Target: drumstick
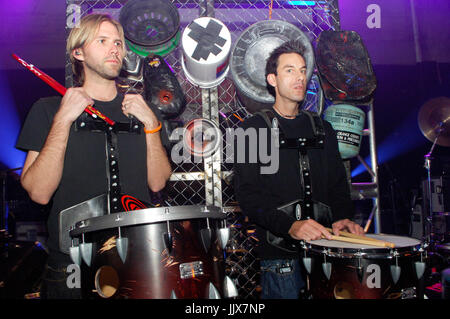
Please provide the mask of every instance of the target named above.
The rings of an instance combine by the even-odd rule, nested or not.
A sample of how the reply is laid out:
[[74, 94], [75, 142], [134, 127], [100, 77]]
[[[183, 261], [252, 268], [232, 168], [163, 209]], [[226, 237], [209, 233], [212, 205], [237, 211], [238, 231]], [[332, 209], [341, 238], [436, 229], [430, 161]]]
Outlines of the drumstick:
[[[381, 244], [383, 244], [387, 247], [394, 248], [395, 246], [395, 244], [381, 240], [374, 238], [369, 237], [367, 236], [363, 236], [355, 234], [350, 233], [345, 231], [341, 231], [339, 232], [342, 237], [344, 237], [362, 240], [367, 241], [377, 242]], [[332, 233], [332, 229], [330, 228], [325, 228], [331, 233]]]
[[341, 241], [346, 242], [352, 243], [369, 245], [381, 247], [388, 247], [392, 248], [396, 246], [393, 243], [381, 241], [364, 240], [362, 239], [352, 238], [339, 236], [331, 235], [332, 239], [331, 240]]
[[[12, 57], [25, 67], [34, 74], [62, 95], [65, 95], [67, 89], [59, 83], [54, 79], [36, 67], [28, 63], [19, 57], [15, 54], [12, 54]], [[93, 107], [89, 105], [84, 110], [90, 115], [98, 117], [106, 122], [111, 126], [115, 124], [115, 122], [104, 115], [99, 111]]]
[[[384, 241], [363, 235], [359, 235], [351, 233], [344, 231], [339, 231], [339, 232], [342, 237], [346, 237], [358, 239], [374, 241], [381, 242], [386, 242]], [[333, 234], [333, 232], [331, 228], [327, 228], [326, 226], [326, 228], [329, 232]]]
[[364, 228], [364, 231], [366, 234], [371, 224], [374, 214], [374, 213], [376, 209], [376, 205], [375, 205], [372, 210], [370, 215]]

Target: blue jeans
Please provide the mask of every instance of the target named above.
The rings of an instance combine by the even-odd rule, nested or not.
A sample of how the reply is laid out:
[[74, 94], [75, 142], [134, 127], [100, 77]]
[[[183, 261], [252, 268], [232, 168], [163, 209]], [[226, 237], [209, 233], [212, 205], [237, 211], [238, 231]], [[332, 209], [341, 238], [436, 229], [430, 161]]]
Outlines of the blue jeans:
[[274, 260], [260, 260], [261, 278], [261, 284], [262, 288], [261, 299], [298, 299], [300, 296], [300, 290], [304, 288], [305, 284], [298, 259], [278, 259]]

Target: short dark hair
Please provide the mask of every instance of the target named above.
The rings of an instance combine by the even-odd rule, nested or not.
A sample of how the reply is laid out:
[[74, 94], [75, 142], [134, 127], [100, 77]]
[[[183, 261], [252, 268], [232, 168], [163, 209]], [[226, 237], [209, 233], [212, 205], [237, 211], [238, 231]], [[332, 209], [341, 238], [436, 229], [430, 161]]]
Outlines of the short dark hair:
[[269, 93], [275, 96], [275, 91], [274, 87], [267, 82], [267, 77], [269, 74], [273, 74], [277, 75], [277, 70], [279, 58], [282, 54], [297, 53], [304, 58], [304, 56], [306, 49], [299, 41], [291, 40], [284, 43], [272, 51], [266, 63], [266, 68], [265, 72], [266, 80], [266, 85]]

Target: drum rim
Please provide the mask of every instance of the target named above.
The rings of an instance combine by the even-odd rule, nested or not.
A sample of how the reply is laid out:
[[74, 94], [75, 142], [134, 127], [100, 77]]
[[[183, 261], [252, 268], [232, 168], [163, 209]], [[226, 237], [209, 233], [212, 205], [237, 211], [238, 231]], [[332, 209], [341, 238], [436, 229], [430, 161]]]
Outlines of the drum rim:
[[342, 247], [329, 247], [316, 244], [309, 242], [302, 242], [303, 249], [306, 251], [310, 251], [321, 254], [327, 253], [327, 256], [347, 258], [352, 257], [359, 256], [363, 258], [390, 258], [394, 257], [394, 251], [397, 256], [400, 256], [405, 253], [418, 252], [423, 246], [423, 242], [417, 239], [412, 237], [395, 235], [385, 234], [392, 237], [409, 238], [414, 239], [419, 242], [416, 244], [400, 247], [389, 248], [389, 247], [354, 248]]
[[73, 229], [69, 233], [71, 237], [76, 237], [82, 234], [114, 228], [159, 223], [169, 221], [176, 221], [198, 219], [225, 219], [227, 214], [218, 207], [216, 206], [209, 206], [185, 205], [183, 206], [158, 207], [117, 213], [89, 218], [78, 222], [73, 225]]

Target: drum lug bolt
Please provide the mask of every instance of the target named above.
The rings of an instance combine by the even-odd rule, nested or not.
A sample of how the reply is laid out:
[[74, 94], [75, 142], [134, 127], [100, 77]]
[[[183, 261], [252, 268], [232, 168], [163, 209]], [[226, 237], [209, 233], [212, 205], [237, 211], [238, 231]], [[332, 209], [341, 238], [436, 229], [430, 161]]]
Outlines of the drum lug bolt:
[[171, 253], [173, 246], [173, 238], [172, 234], [170, 230], [170, 224], [168, 220], [167, 223], [167, 232], [164, 233], [163, 236], [164, 241], [165, 245], [168, 250], [169, 254]]
[[204, 228], [200, 230], [200, 237], [203, 247], [205, 250], [205, 252], [208, 252], [211, 244], [212, 233], [212, 229], [210, 227], [209, 222], [209, 218], [206, 218], [207, 226], [206, 230], [205, 228]]
[[[72, 238], [71, 242], [71, 246], [69, 249], [69, 253], [72, 261], [79, 266], [81, 265], [81, 258], [79, 246], [75, 246], [74, 243], [74, 239]], [[72, 225], [70, 230], [72, 230], [75, 228]]]
[[358, 262], [357, 271], [357, 275], [360, 282], [361, 284], [362, 282], [364, 277], [364, 273], [365, 273], [364, 269], [361, 264], [361, 253], [359, 252], [355, 254], [356, 257]]
[[324, 262], [323, 264], [322, 262], [322, 268], [324, 273], [328, 280], [330, 279], [331, 275], [332, 266], [331, 263]]
[[121, 230], [119, 226], [118, 229], [118, 233], [119, 231], [118, 237], [116, 240], [116, 248], [119, 255], [124, 264], [127, 257], [128, 242], [128, 238], [124, 237], [121, 236]]
[[230, 235], [230, 229], [228, 228], [220, 228], [218, 231], [220, 245], [222, 249], [225, 249], [228, 243]]
[[325, 249], [324, 252], [324, 262], [322, 264], [322, 268], [324, 273], [328, 280], [330, 279], [331, 275], [332, 267], [331, 263], [330, 263], [326, 261], [326, 257], [328, 252]]
[[309, 257], [303, 257], [302, 260], [306, 270], [307, 270], [308, 274], [311, 274], [312, 259]]
[[224, 283], [224, 297], [227, 298], [231, 298], [238, 297], [238, 291], [234, 283], [229, 276], [225, 276]]
[[393, 255], [395, 259], [395, 265], [390, 265], [391, 275], [394, 283], [395, 285], [398, 281], [400, 277], [401, 273], [401, 267], [398, 266], [398, 252], [396, 251], [394, 251]]
[[217, 290], [214, 285], [210, 282], [208, 288], [208, 292], [206, 296], [207, 299], [221, 299], [219, 292]]
[[81, 252], [81, 256], [85, 263], [89, 266], [91, 265], [92, 253], [92, 243], [85, 243], [84, 238], [84, 232], [82, 235], [82, 242], [79, 246]]
[[425, 270], [425, 266], [426, 266], [424, 262], [415, 262], [415, 268], [417, 277], [419, 280], [421, 279], [423, 275]]

